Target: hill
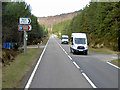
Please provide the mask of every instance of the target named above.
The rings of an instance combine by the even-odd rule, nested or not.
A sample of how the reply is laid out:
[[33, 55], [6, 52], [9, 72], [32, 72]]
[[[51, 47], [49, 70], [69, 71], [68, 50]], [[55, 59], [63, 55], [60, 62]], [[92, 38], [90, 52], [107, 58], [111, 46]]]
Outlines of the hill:
[[77, 11], [74, 11], [76, 12], [67, 13], [53, 16], [43, 17], [38, 17], [38, 20], [39, 24], [44, 24], [47, 28], [51, 28], [54, 24], [58, 24], [58, 23], [66, 20], [70, 20], [71, 19], [79, 13], [81, 12]]
[[81, 13], [74, 17], [72, 20], [68, 21], [69, 20], [60, 23], [53, 26], [52, 31], [54, 33], [58, 33], [65, 34], [69, 35], [70, 38], [72, 32], [73, 33], [77, 32], [81, 33], [82, 32], [87, 33], [88, 40], [89, 44], [89, 47], [96, 48], [101, 48], [106, 47], [111, 49], [115, 51], [120, 51], [120, 13], [119, 15], [120, 9], [120, 2], [116, 2], [114, 3], [110, 2], [108, 3], [104, 2], [100, 2], [92, 3], [91, 1], [90, 5], [82, 10]]

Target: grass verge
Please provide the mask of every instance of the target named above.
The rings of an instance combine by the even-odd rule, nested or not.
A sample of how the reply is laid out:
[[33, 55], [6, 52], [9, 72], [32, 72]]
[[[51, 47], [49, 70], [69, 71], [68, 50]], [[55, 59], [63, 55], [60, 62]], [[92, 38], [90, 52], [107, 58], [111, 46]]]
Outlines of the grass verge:
[[109, 49], [105, 48], [96, 48], [98, 49], [92, 48], [87, 49], [90, 51], [103, 53], [114, 54], [119, 54], [120, 52], [113, 51]]
[[116, 60], [112, 60], [111, 63], [119, 67], [120, 67], [120, 59], [114, 59]]
[[[21, 88], [21, 81], [22, 83], [24, 78], [25, 80], [25, 77], [32, 69], [37, 61], [43, 49], [39, 48], [39, 49], [37, 48], [35, 49], [27, 49], [27, 54], [25, 55], [22, 53], [17, 56], [14, 61], [15, 62], [11, 62], [11, 64], [6, 66], [7, 67], [3, 67], [2, 70], [2, 88]], [[44, 43], [45, 45], [46, 43], [48, 39], [48, 38], [43, 41]]]
[[49, 36], [47, 36], [46, 39], [44, 39], [41, 45], [42, 46], [46, 45], [47, 40], [48, 42]]
[[[45, 46], [47, 41], [48, 41], [49, 37], [48, 35], [39, 46]], [[28, 47], [38, 47], [38, 45], [28, 45]]]

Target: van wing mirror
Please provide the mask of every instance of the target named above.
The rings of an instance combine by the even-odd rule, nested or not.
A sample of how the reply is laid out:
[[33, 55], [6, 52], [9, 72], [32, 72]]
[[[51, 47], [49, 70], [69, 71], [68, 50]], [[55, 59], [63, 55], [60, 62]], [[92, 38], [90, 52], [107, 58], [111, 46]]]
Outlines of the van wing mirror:
[[86, 44], [89, 46], [89, 43]]
[[74, 45], [73, 41], [72, 44], [73, 45]]

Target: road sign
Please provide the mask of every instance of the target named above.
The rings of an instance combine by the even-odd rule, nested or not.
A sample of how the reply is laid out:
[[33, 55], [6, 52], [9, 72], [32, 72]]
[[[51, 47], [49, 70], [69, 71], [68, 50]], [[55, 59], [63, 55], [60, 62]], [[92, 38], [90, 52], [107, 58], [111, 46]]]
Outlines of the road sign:
[[19, 18], [19, 24], [26, 25], [30, 24], [31, 23], [31, 19], [29, 18]]
[[31, 31], [32, 30], [32, 26], [30, 25], [18, 25], [18, 30], [21, 31]]

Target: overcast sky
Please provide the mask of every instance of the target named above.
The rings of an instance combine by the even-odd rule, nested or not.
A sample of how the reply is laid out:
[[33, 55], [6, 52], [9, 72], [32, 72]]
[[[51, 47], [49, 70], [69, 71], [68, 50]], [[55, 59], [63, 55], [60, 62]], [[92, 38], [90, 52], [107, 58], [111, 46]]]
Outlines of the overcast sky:
[[33, 14], [38, 17], [45, 17], [43, 16], [47, 17], [46, 16], [60, 15], [58, 14], [73, 12], [79, 10], [84, 8], [82, 7], [84, 7], [88, 4], [90, 4], [88, 3], [92, 0], [25, 0], [25, 3], [26, 1], [28, 5], [29, 3], [32, 9], [32, 14]]

